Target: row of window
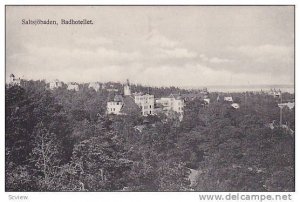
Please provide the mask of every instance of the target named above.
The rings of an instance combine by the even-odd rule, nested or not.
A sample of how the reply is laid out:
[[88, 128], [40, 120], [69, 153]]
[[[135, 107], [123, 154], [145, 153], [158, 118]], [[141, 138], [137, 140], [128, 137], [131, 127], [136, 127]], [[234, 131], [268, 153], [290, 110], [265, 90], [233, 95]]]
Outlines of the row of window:
[[111, 113], [112, 112], [115, 112], [115, 108], [110, 108]]
[[143, 97], [140, 98], [136, 97], [135, 100], [138, 101], [154, 101], [154, 98], [141, 98]]
[[110, 105], [121, 105], [121, 102], [110, 102]]
[[[144, 109], [148, 109], [148, 106], [144, 106]], [[149, 106], [150, 110], [152, 107], [150, 104]]]
[[151, 116], [152, 112], [150, 109], [149, 113], [145, 112], [141, 112], [142, 115], [145, 115], [150, 114]]

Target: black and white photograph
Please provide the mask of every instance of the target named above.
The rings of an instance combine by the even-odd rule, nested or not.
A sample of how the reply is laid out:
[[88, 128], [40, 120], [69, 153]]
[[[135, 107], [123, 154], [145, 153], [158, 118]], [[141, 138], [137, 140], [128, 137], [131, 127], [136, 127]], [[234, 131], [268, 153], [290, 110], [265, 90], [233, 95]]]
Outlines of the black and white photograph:
[[5, 192], [295, 192], [295, 5], [130, 5], [5, 5], [5, 81], [5, 183]]

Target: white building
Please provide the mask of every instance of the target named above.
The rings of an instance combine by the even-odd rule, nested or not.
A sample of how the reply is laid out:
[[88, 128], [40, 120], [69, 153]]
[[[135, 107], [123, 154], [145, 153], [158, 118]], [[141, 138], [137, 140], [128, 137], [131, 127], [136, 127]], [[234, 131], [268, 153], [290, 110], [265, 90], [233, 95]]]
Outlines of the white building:
[[224, 101], [231, 102], [233, 102], [233, 98], [230, 96], [226, 97], [224, 97]]
[[129, 80], [127, 78], [127, 82], [124, 86], [124, 96], [131, 96], [131, 92]]
[[89, 86], [87, 87], [92, 88], [96, 91], [98, 91], [100, 88], [100, 84], [97, 82], [93, 82], [89, 83]]
[[154, 99], [154, 95], [138, 93], [131, 93], [130, 85], [128, 79], [126, 83], [124, 86], [124, 96], [120, 95], [116, 95], [113, 100], [108, 101], [107, 104], [107, 113], [109, 114], [113, 114], [117, 115], [126, 114], [131, 111], [135, 111], [139, 112], [144, 116], [150, 115], [154, 114], [154, 103], [155, 103]]
[[239, 109], [240, 107], [238, 103], [234, 103], [230, 105], [235, 109]]
[[210, 98], [205, 98], [203, 99], [205, 103], [209, 104], [210, 102]]
[[152, 115], [154, 114], [154, 103], [155, 103], [154, 99], [154, 95], [147, 94], [143, 95], [142, 93], [137, 93], [135, 94], [134, 95], [134, 99], [136, 104], [141, 108], [142, 112], [141, 112], [143, 116]]
[[275, 89], [271, 89], [269, 92], [269, 95], [271, 95], [275, 98], [280, 98], [281, 96], [281, 90], [279, 90], [281, 89], [277, 90], [274, 88]]
[[157, 105], [158, 104], [161, 104], [163, 107], [163, 111], [165, 111], [167, 115], [172, 111], [179, 113], [180, 117], [178, 118], [181, 120], [183, 119], [184, 105], [184, 101], [179, 95], [175, 95], [171, 94], [171, 95], [167, 97], [163, 97], [159, 99], [156, 100]]
[[152, 115], [154, 114], [154, 95], [138, 93], [134, 93], [133, 96], [132, 95], [130, 87], [130, 84], [128, 78], [127, 81], [125, 85], [124, 86], [124, 96], [132, 96], [134, 99], [134, 102], [138, 105], [141, 110], [141, 113], [143, 116]]
[[123, 106], [123, 97], [120, 95], [116, 95], [113, 100], [107, 102], [107, 114], [113, 114], [118, 115], [122, 114], [121, 111], [121, 110]]
[[49, 83], [49, 88], [52, 90], [56, 88], [62, 87], [62, 82], [60, 82], [60, 81], [56, 79], [52, 81]]
[[14, 77], [16, 76], [13, 74], [11, 74], [10, 77], [9, 84], [12, 85], [16, 85], [20, 86], [21, 82], [21, 80], [19, 77], [18, 79]]
[[79, 91], [79, 85], [75, 83], [68, 83], [68, 87], [67, 88], [68, 90], [72, 90]]
[[294, 108], [295, 106], [295, 102], [290, 102], [286, 103], [282, 103], [278, 104], [278, 106], [284, 108], [282, 107], [286, 107], [290, 109], [290, 110]]

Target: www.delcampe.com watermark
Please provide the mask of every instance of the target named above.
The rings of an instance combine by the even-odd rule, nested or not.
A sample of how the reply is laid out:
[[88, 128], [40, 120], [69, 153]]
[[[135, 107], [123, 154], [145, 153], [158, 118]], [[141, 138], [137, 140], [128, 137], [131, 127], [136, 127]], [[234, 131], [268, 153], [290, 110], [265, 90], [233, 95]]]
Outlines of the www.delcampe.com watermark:
[[292, 195], [290, 194], [247, 194], [233, 193], [230, 193], [226, 194], [200, 194], [199, 197], [200, 201], [257, 201], [261, 202], [266, 201], [292, 201]]

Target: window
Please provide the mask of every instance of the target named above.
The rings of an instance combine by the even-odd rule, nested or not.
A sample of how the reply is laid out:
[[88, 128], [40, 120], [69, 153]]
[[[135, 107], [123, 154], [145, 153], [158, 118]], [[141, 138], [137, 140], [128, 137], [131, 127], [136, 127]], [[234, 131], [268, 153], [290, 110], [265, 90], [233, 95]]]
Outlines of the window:
[[151, 106], [150, 104], [150, 108], [151, 110]]
[[149, 113], [151, 114], [151, 109]]

